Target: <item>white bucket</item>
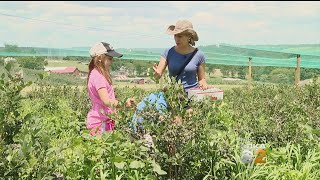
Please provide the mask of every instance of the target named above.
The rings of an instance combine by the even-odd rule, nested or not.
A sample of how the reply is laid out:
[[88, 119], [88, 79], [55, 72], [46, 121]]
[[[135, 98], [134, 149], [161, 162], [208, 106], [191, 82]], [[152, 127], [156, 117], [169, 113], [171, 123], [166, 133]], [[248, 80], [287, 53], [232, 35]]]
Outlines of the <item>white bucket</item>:
[[191, 98], [197, 101], [199, 100], [203, 100], [204, 98], [209, 97], [211, 101], [212, 100], [222, 100], [223, 98], [224, 91], [220, 89], [216, 88], [211, 88], [204, 90], [199, 89], [201, 88], [193, 88], [191, 89], [190, 89], [188, 94], [188, 98]]

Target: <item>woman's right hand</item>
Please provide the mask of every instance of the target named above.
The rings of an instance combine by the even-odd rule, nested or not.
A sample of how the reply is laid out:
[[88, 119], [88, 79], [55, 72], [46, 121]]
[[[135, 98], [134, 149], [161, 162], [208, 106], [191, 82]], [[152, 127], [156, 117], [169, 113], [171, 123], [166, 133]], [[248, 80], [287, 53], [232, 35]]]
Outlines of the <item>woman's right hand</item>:
[[154, 73], [154, 77], [157, 79], [161, 78], [161, 72], [158, 68], [158, 64], [154, 63], [153, 67]]

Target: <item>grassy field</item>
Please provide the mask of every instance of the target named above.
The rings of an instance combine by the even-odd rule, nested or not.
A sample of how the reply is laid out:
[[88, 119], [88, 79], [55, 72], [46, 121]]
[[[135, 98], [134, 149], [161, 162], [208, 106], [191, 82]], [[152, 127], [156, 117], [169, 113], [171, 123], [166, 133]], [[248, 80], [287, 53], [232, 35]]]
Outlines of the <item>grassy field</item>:
[[[57, 60], [48, 60], [48, 67], [64, 67], [73, 66], [77, 67], [80, 71], [84, 71], [87, 72], [88, 65], [83, 64], [79, 61], [75, 61]], [[122, 88], [126, 87], [131, 88], [142, 88], [140, 89], [155, 91], [161, 88], [163, 86], [160, 84], [139, 84], [124, 82], [120, 82], [114, 81], [114, 87], [117, 88]], [[228, 90], [229, 89], [243, 86], [244, 85], [226, 84], [222, 83], [220, 84], [215, 84], [221, 82], [219, 81], [213, 81], [211, 86], [214, 87], [224, 90]], [[24, 95], [29, 92], [36, 87], [34, 85], [24, 88], [22, 92], [23, 96]], [[78, 86], [81, 88], [85, 88], [85, 86], [83, 85]], [[212, 79], [211, 77], [208, 76], [208, 80]], [[213, 78], [213, 79], [217, 79], [218, 78]]]
[[[163, 87], [159, 84], [136, 84], [124, 82], [114, 82], [114, 88], [126, 88], [124, 87], [133, 88], [140, 88], [149, 91], [156, 91], [160, 88]], [[239, 87], [241, 87], [244, 85], [229, 85], [220, 84], [216, 85], [210, 85], [211, 87], [215, 87], [224, 90], [226, 90]], [[34, 84], [30, 86], [23, 89], [22, 91], [22, 95], [26, 95], [29, 92], [33, 90], [36, 86]], [[78, 86], [80, 89], [85, 88], [87, 88], [84, 86]], [[77, 86], [72, 86], [75, 87]]]
[[[161, 88], [161, 85], [159, 84], [137, 84], [121, 82], [115, 82], [115, 87], [120, 87], [118, 88], [126, 87], [126, 86], [130, 88], [136, 87], [137, 88], [141, 88], [147, 90], [155, 89], [154, 90]], [[227, 90], [229, 89], [244, 86], [242, 85], [230, 85], [221, 84], [217, 85], [210, 85], [211, 87], [215, 87], [223, 90]]]

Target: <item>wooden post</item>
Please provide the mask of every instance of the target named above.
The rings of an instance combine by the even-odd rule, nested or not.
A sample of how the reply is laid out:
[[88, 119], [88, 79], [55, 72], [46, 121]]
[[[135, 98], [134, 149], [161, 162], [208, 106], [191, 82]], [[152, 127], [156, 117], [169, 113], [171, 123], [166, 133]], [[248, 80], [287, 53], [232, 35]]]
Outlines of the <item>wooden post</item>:
[[296, 68], [295, 81], [295, 85], [298, 86], [299, 86], [300, 78], [300, 54], [297, 54], [297, 64]]
[[253, 58], [249, 57], [249, 61], [248, 76], [248, 83], [250, 90], [252, 87], [252, 66], [251, 68], [252, 59]]

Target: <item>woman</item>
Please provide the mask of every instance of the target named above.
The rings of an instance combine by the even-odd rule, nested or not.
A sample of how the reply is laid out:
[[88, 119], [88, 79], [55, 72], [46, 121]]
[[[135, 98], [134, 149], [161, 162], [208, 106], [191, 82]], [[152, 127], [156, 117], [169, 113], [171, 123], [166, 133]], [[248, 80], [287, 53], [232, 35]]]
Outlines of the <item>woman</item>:
[[194, 51], [196, 50], [195, 45], [195, 41], [198, 41], [198, 36], [196, 32], [193, 28], [193, 26], [191, 22], [187, 20], [179, 20], [176, 24], [169, 26], [167, 30], [167, 34], [174, 35], [176, 45], [172, 47], [165, 50], [161, 56], [160, 60], [159, 65], [155, 64], [153, 67], [155, 78], [159, 79], [162, 75], [168, 64], [169, 76], [177, 76], [177, 80], [180, 80], [183, 85], [185, 92], [188, 92], [192, 88], [196, 88], [207, 89], [208, 85], [205, 79], [205, 57], [203, 52], [199, 50], [196, 52], [190, 61], [181, 72], [182, 73], [178, 74], [180, 69], [182, 69], [184, 64], [189, 57], [192, 56]]
[[[115, 97], [115, 93], [112, 85], [112, 81], [110, 73], [112, 62], [114, 57], [120, 58], [122, 55], [114, 50], [110, 44], [103, 42], [99, 42], [93, 46], [90, 50], [91, 61], [89, 64], [89, 70], [87, 82], [88, 94], [92, 103], [92, 107], [87, 116], [87, 129], [89, 129], [91, 135], [99, 134], [105, 131], [110, 131], [114, 129], [114, 121], [109, 118], [108, 115], [115, 112], [115, 109], [119, 104], [118, 100]], [[134, 102], [134, 98], [129, 98], [126, 104], [128, 108]]]

